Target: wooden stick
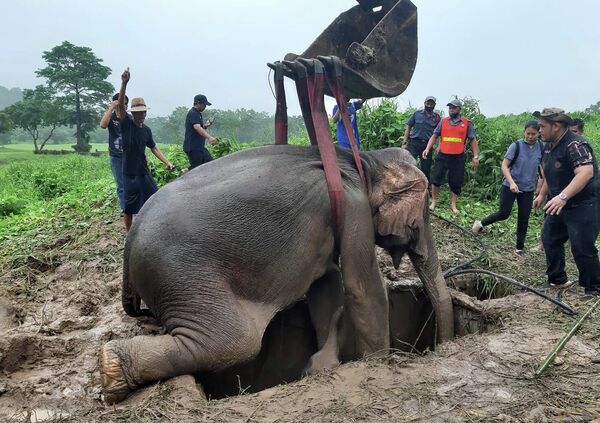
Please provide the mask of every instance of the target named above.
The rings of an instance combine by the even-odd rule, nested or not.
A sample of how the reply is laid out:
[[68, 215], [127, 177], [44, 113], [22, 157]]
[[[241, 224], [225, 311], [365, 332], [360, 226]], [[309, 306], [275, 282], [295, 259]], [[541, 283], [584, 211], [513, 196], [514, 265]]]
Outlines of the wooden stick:
[[576, 332], [581, 325], [600, 303], [600, 299], [598, 299], [590, 308], [586, 313], [582, 315], [569, 331], [559, 342], [551, 352], [546, 358], [540, 367], [536, 370], [535, 375], [540, 376], [544, 372], [547, 367], [554, 359], [559, 352], [560, 352], [570, 339]]

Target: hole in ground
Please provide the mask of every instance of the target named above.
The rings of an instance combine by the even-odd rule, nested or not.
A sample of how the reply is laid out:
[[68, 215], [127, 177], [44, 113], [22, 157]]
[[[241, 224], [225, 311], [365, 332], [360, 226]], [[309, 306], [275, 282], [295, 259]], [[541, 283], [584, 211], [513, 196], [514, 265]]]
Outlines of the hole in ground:
[[[197, 380], [202, 386], [208, 398], [217, 399], [244, 393], [255, 393], [273, 386], [298, 380], [311, 355], [316, 352], [317, 344], [307, 305], [302, 301], [277, 314], [266, 330], [259, 355], [251, 362], [229, 368], [217, 373], [204, 373], [197, 376]], [[390, 314], [390, 344], [392, 349], [407, 352], [419, 353], [435, 349], [435, 316], [430, 302], [420, 283], [401, 281], [388, 286], [388, 294]], [[343, 363], [358, 358], [355, 334], [349, 317], [346, 312], [342, 317], [341, 337], [344, 341], [340, 349], [340, 357]], [[470, 330], [478, 330], [474, 326]]]
[[492, 276], [481, 274], [467, 274], [465, 275], [453, 276], [448, 281], [448, 286], [479, 300], [487, 300], [501, 298], [513, 294], [514, 290], [512, 286], [500, 282]]

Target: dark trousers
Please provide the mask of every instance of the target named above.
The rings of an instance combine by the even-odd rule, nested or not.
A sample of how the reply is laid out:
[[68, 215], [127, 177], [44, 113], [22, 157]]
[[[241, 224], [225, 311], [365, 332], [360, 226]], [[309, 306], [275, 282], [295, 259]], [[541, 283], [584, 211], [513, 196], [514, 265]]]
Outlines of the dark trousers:
[[422, 153], [425, 149], [427, 145], [428, 140], [410, 139], [408, 143], [408, 150], [413, 157], [417, 160], [420, 166], [420, 170], [424, 173], [428, 181], [430, 180], [430, 176], [432, 161], [432, 152], [430, 151], [427, 159], [422, 159]]
[[518, 210], [516, 249], [520, 250], [524, 249], [524, 245], [528, 227], [528, 224], [531, 212], [533, 199], [533, 192], [524, 192], [516, 194], [509, 190], [511, 189], [503, 184], [500, 191], [499, 207], [498, 211], [484, 218], [481, 222], [483, 227], [499, 221], [505, 220], [510, 216], [514, 203], [515, 199], [517, 200]]
[[433, 174], [430, 183], [440, 188], [444, 180], [446, 173], [448, 176], [448, 183], [451, 190], [457, 196], [461, 194], [462, 186], [464, 182], [465, 162], [465, 153], [455, 155], [442, 153], [440, 152], [436, 158]]
[[555, 283], [564, 283], [568, 280], [565, 270], [565, 257], [564, 244], [567, 240], [571, 240], [571, 249], [579, 274], [579, 284], [583, 287], [589, 287], [600, 288], [600, 262], [595, 244], [600, 228], [599, 216], [600, 212], [598, 201], [588, 201], [572, 206], [563, 208], [559, 215], [547, 215], [544, 222], [542, 236], [546, 257], [548, 282]]
[[213, 159], [208, 150], [204, 146], [201, 150], [193, 150], [185, 153], [188, 157], [190, 163], [189, 170], [191, 170], [196, 167], [203, 164], [213, 160]]

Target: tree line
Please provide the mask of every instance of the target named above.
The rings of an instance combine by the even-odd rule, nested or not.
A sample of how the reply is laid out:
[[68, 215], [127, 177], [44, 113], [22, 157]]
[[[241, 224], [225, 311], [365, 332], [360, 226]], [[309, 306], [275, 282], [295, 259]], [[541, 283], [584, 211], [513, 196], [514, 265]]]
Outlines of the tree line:
[[[32, 89], [10, 89], [0, 86], [0, 144], [28, 140], [33, 142], [34, 152], [41, 152], [47, 143], [69, 143], [75, 138], [74, 151], [81, 153], [91, 151], [90, 142], [106, 142], [106, 132], [98, 130], [98, 122], [107, 105], [107, 100], [115, 91], [114, 86], [106, 80], [111, 73], [111, 69], [103, 64], [90, 48], [77, 46], [66, 41], [41, 55], [47, 65], [36, 71], [36, 75], [45, 79], [45, 83]], [[240, 142], [271, 143], [273, 139], [273, 114], [248, 109], [226, 110], [212, 109], [205, 112], [206, 118], [216, 118], [211, 131], [216, 137], [230, 139]], [[157, 143], [182, 143], [185, 118], [188, 108], [180, 105], [168, 117], [147, 118], [147, 123], [152, 129]], [[289, 116], [290, 134], [301, 133], [304, 129], [303, 119], [297, 116]]]

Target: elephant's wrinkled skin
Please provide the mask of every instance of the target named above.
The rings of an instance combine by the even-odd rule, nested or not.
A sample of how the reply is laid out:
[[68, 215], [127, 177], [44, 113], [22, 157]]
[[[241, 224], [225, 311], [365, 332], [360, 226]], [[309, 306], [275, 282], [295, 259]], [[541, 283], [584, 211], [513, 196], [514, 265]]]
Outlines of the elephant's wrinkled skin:
[[328, 298], [326, 309], [311, 308], [320, 350], [312, 357], [307, 372], [337, 364], [337, 324], [343, 303], [340, 275], [343, 281], [343, 293], [356, 333], [359, 353], [365, 354], [389, 348], [388, 306], [387, 295], [375, 256], [375, 243], [387, 249], [397, 265], [403, 253], [408, 252], [433, 302], [438, 322], [439, 338], [443, 341], [453, 336], [452, 304], [439, 267], [427, 214], [427, 182], [408, 153], [397, 148], [360, 153], [367, 180], [368, 195], [362, 191], [352, 156], [345, 150], [337, 149], [344, 184], [345, 224], [339, 248], [341, 275], [335, 261], [337, 253], [331, 223], [330, 201], [317, 147], [266, 146], [239, 152], [201, 166], [163, 188], [145, 204], [128, 235], [124, 255], [123, 306], [128, 314], [139, 317], [144, 311], [139, 308], [140, 297], [166, 329], [168, 334], [157, 336], [140, 336], [127, 340], [111, 341], [103, 346], [100, 355], [101, 378], [106, 401], [115, 403], [146, 383], [185, 374], [217, 370], [252, 359], [260, 351], [262, 334], [274, 315], [309, 293], [309, 307], [311, 298]]

